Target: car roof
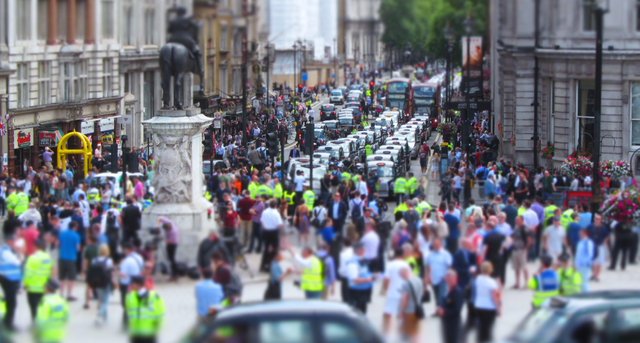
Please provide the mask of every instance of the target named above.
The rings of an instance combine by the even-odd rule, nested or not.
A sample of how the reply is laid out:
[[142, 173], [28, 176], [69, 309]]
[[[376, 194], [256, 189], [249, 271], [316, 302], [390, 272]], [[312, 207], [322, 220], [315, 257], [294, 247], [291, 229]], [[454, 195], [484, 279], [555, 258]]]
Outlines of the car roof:
[[640, 291], [636, 290], [606, 290], [604, 291], [595, 291], [587, 293], [581, 293], [570, 296], [563, 296], [555, 297], [550, 301], [549, 306], [559, 309], [562, 308], [572, 310], [577, 310], [588, 307], [604, 305], [610, 306], [616, 304], [624, 305], [628, 304], [635, 305], [640, 305]]
[[222, 311], [217, 315], [216, 320], [222, 320], [239, 317], [267, 317], [270, 315], [295, 314], [334, 314], [351, 315], [355, 317], [357, 315], [350, 306], [340, 302], [312, 300], [281, 300], [277, 301], [273, 301], [249, 303], [243, 303], [229, 308]]

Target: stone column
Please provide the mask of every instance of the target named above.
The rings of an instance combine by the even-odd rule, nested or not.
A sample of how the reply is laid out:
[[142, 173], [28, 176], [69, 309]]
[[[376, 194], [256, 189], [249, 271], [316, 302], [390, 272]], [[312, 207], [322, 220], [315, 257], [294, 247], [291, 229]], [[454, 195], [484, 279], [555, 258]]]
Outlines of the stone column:
[[49, 0], [48, 4], [47, 31], [47, 45], [53, 45], [57, 44], [58, 34], [58, 29], [57, 25], [58, 17], [58, 5], [57, 0]]
[[96, 39], [96, 22], [95, 17], [96, 7], [95, 0], [86, 0], [86, 15], [85, 21], [86, 23], [85, 38], [84, 40], [86, 44], [94, 44]]
[[77, 12], [76, 7], [76, 0], [68, 0], [67, 17], [67, 44], [75, 44], [77, 24], [76, 17]]
[[154, 203], [143, 212], [142, 225], [143, 231], [151, 227], [158, 227], [157, 220], [161, 215], [167, 217], [179, 227], [181, 240], [177, 254], [180, 261], [195, 262], [198, 244], [215, 226], [212, 204], [204, 198], [204, 192], [202, 166], [202, 133], [212, 122], [212, 118], [207, 117], [201, 113], [199, 108], [191, 108], [184, 110], [159, 110], [153, 118], [142, 122], [146, 130], [150, 130], [153, 135], [154, 156], [155, 160], [152, 184], [154, 191]]

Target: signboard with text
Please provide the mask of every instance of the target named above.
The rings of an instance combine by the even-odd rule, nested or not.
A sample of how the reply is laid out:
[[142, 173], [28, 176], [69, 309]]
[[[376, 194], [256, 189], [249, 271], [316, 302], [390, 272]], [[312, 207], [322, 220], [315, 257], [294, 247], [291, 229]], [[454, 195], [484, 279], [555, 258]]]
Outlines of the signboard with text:
[[34, 140], [33, 127], [28, 129], [18, 129], [14, 131], [14, 148], [24, 148], [33, 146]]
[[45, 146], [52, 147], [57, 145], [57, 135], [56, 131], [39, 131], [38, 134], [38, 138], [39, 146]]

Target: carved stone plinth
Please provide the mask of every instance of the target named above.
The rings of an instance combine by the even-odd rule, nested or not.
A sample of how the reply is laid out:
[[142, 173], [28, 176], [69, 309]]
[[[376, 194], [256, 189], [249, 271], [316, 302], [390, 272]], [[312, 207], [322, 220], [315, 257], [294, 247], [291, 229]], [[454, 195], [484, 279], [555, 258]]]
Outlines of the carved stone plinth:
[[211, 124], [212, 119], [205, 116], [196, 107], [183, 110], [159, 110], [153, 118], [142, 122], [146, 129], [152, 131], [155, 163], [152, 184], [155, 190], [153, 205], [143, 212], [142, 223], [144, 229], [158, 226], [157, 219], [161, 216], [165, 216], [172, 220], [180, 228], [179, 237], [180, 242], [177, 253], [177, 260], [187, 262], [191, 265], [195, 263], [197, 248], [200, 241], [212, 230], [216, 229], [211, 203], [204, 198], [204, 189], [202, 167], [202, 133]]

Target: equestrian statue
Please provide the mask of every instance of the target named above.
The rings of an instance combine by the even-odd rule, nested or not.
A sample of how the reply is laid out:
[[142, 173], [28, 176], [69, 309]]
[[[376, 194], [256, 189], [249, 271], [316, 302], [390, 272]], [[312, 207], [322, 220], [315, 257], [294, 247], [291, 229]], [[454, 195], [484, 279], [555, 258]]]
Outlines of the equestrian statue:
[[[193, 73], [199, 75], [201, 93], [203, 90], [203, 78], [202, 55], [198, 44], [199, 26], [197, 22], [194, 18], [186, 16], [186, 8], [182, 7], [178, 7], [174, 9], [176, 16], [169, 22], [168, 27], [169, 37], [166, 44], [160, 50], [160, 58], [161, 80], [163, 109], [184, 109], [184, 93], [183, 86], [186, 73]], [[173, 77], [173, 93], [174, 95], [173, 104], [171, 104], [171, 78]], [[186, 104], [187, 108], [192, 104]]]

